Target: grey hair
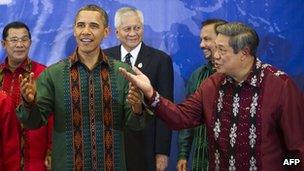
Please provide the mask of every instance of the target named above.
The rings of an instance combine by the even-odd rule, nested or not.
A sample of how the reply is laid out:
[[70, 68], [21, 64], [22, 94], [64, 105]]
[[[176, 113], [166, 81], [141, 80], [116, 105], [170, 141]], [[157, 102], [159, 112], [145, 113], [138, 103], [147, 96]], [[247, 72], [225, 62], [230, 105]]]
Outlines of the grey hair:
[[114, 20], [114, 24], [115, 28], [117, 28], [121, 25], [122, 21], [121, 22], [122, 16], [127, 16], [135, 13], [139, 18], [141, 23], [141, 24], [145, 24], [144, 23], [143, 13], [139, 10], [134, 8], [128, 7], [122, 7], [124, 8], [120, 8], [115, 14]]
[[231, 22], [231, 23], [224, 24], [217, 27], [216, 29], [218, 33], [226, 36], [230, 37], [229, 44], [232, 48], [235, 54], [247, 47], [248, 47], [250, 51], [249, 52], [252, 56], [256, 57], [257, 48], [259, 43], [259, 39], [258, 35], [254, 29], [242, 23], [235, 22]]

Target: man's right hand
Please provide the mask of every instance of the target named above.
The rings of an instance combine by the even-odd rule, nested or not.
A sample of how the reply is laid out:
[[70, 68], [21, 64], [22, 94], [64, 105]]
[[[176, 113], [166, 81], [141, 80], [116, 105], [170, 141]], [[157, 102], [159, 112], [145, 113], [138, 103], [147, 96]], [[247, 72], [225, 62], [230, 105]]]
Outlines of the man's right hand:
[[177, 171], [186, 171], [187, 169], [187, 160], [185, 159], [180, 159], [179, 161], [178, 159], [177, 167], [176, 165]]
[[20, 90], [22, 96], [26, 103], [30, 104], [34, 103], [35, 99], [36, 91], [36, 85], [34, 79], [34, 73], [30, 73], [29, 77], [24, 77], [20, 74], [19, 76]]

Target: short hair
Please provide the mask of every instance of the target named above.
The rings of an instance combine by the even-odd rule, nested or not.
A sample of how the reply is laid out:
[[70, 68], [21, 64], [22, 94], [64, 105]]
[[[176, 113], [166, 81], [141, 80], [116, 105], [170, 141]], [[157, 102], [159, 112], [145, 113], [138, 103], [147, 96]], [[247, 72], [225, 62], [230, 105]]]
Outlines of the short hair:
[[2, 39], [4, 40], [8, 37], [8, 33], [9, 29], [13, 28], [14, 29], [25, 28], [27, 30], [29, 37], [29, 39], [31, 39], [31, 35], [30, 31], [28, 27], [25, 23], [19, 21], [16, 21], [12, 22], [6, 25], [3, 30], [2, 35]]
[[224, 24], [217, 27], [216, 29], [218, 33], [226, 36], [230, 37], [229, 41], [229, 45], [232, 47], [235, 54], [247, 47], [248, 47], [250, 51], [249, 52], [252, 56], [256, 57], [257, 48], [259, 43], [259, 38], [257, 32], [252, 28], [242, 23], [236, 22], [232, 22], [230, 23]]
[[141, 23], [144, 24], [144, 22], [143, 13], [139, 10], [134, 8], [128, 7], [124, 7], [117, 10], [117, 12], [115, 14], [114, 20], [114, 24], [115, 28], [118, 28], [121, 24], [121, 20], [122, 16], [127, 15], [133, 14], [135, 13], [139, 18]]
[[208, 19], [202, 22], [201, 24], [201, 28], [203, 28], [205, 26], [214, 24], [214, 30], [217, 35], [218, 33], [218, 31], [217, 33], [216, 28], [220, 25], [226, 24], [228, 22], [222, 19], [214, 18], [212, 19]]
[[91, 4], [87, 5], [79, 9], [76, 15], [74, 23], [76, 23], [76, 20], [78, 16], [81, 11], [95, 11], [100, 13], [103, 19], [103, 21], [104, 27], [108, 27], [108, 21], [109, 23], [108, 15], [105, 10], [100, 7], [100, 6], [94, 4]]

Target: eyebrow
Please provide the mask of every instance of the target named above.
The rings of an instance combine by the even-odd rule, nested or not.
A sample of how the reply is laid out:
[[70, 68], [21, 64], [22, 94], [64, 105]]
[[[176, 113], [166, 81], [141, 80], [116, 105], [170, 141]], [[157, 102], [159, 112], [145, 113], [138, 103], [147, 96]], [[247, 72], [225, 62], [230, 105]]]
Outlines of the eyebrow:
[[[76, 22], [76, 24], [87, 24], [86, 22], [82, 21], [78, 21], [80, 22]], [[89, 22], [88, 24], [89, 24], [101, 25], [99, 23], [95, 22]]]
[[13, 37], [8, 36], [7, 38], [23, 38], [28, 37], [29, 39], [29, 35], [24, 35], [20, 37], [16, 36], [11, 36]]

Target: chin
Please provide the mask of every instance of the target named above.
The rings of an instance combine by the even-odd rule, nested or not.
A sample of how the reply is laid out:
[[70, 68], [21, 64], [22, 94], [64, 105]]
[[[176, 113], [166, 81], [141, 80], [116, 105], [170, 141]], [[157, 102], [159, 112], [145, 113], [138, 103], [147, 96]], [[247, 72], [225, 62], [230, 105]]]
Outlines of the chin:
[[219, 69], [221, 68], [217, 68], [215, 69], [217, 73], [220, 73], [225, 74], [224, 70]]

